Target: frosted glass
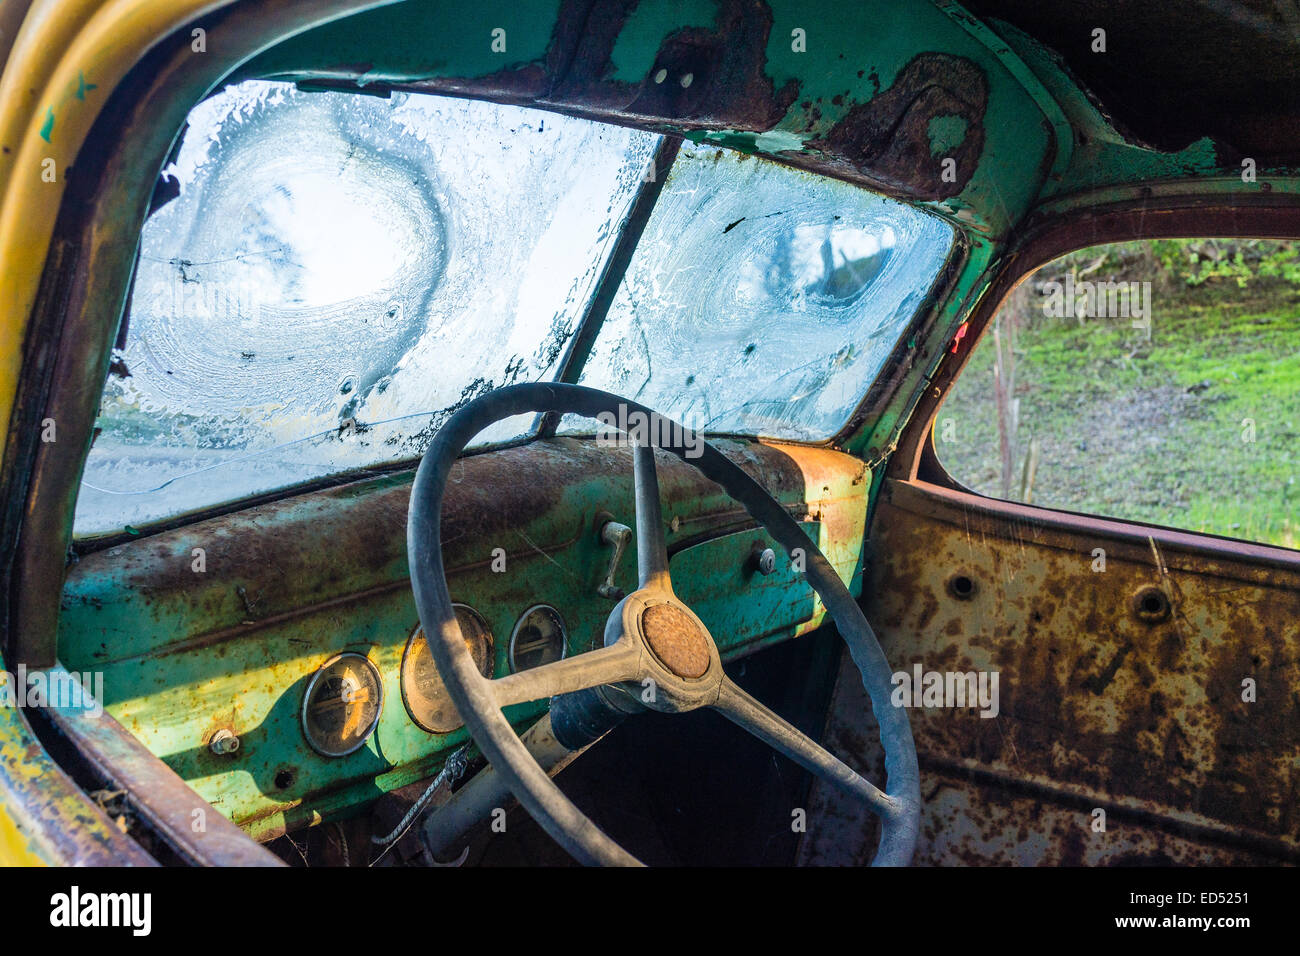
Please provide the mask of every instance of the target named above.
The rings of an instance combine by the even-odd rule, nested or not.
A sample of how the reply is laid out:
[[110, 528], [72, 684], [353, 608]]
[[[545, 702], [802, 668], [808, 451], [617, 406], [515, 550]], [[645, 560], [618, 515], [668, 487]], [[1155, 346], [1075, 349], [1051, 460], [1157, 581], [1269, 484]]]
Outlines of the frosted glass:
[[[954, 242], [952, 228], [937, 218], [862, 189], [733, 152], [685, 144], [675, 164], [581, 374], [582, 383], [631, 398], [700, 431], [808, 440], [829, 439], [846, 423], [924, 299]], [[565, 419], [565, 431], [591, 431], [591, 424]]]
[[[179, 186], [179, 196], [156, 211], [145, 224], [126, 340], [106, 387], [76, 513], [79, 535], [110, 532], [337, 473], [417, 457], [436, 428], [461, 404], [495, 387], [553, 377], [625, 218], [660, 137], [523, 108], [421, 95], [372, 96], [299, 90], [290, 84], [254, 81], [229, 88], [193, 109], [176, 160], [163, 174]], [[526, 435], [531, 416], [500, 423], [478, 437], [481, 444]]]

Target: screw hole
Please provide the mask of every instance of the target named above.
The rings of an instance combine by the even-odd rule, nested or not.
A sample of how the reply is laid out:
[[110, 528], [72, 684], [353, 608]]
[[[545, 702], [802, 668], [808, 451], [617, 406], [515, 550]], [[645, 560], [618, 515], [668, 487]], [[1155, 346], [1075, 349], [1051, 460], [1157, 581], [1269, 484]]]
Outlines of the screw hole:
[[1171, 607], [1169, 599], [1163, 590], [1153, 585], [1141, 587], [1132, 597], [1132, 608], [1135, 615], [1139, 620], [1150, 623], [1158, 623], [1168, 619], [1171, 613]]
[[955, 598], [959, 600], [968, 600], [974, 595], [976, 588], [974, 580], [967, 574], [957, 574], [948, 580], [948, 591]]
[[290, 768], [285, 768], [277, 771], [274, 777], [274, 784], [277, 790], [287, 790], [292, 786], [296, 778], [296, 774], [294, 770]]

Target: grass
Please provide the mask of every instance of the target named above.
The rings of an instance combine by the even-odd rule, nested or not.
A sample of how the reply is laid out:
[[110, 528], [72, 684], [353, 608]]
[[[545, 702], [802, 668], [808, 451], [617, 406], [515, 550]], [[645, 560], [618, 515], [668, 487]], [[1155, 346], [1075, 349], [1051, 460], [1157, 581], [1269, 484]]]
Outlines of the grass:
[[[1014, 480], [1009, 498], [1020, 500], [1022, 467], [1032, 438], [1040, 447], [1031, 501], [1047, 507], [1146, 522], [1300, 549], [1300, 289], [1284, 283], [1256, 281], [1246, 288], [1212, 281], [1194, 289], [1153, 290], [1151, 339], [1127, 319], [1049, 319], [1032, 303], [1020, 306], [1016, 345], [1015, 398], [1019, 405]], [[983, 494], [1000, 495], [999, 437], [994, 398], [995, 349], [991, 332], [979, 344], [962, 376], [939, 413], [935, 436], [938, 455], [954, 478]]]

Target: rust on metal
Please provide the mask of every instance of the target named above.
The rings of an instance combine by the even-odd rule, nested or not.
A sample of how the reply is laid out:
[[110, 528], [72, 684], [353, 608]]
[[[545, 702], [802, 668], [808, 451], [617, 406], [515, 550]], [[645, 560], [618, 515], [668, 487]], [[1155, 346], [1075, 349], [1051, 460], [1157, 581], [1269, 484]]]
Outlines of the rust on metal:
[[[919, 482], [886, 481], [868, 542], [867, 610], [895, 669], [999, 673], [1001, 693], [997, 716], [983, 718], [976, 709], [919, 708], [910, 713], [922, 765], [925, 811], [918, 861], [986, 863], [1220, 863], [1300, 860], [1300, 700], [1300, 555], [1246, 543], [1214, 542], [1176, 532], [1038, 511]], [[838, 693], [835, 740], [868, 766], [876, 748], [847, 681]], [[1164, 593], [1166, 577], [1179, 598], [1167, 614], [1135, 614], [1134, 598]], [[967, 598], [954, 594], [948, 579], [958, 570], [977, 584]], [[1105, 549], [1106, 571], [1094, 572], [1092, 548]], [[1106, 838], [1092, 828], [1098, 808], [1106, 813]], [[1152, 558], [1152, 541], [1159, 541], [1160, 564]]]
[[[545, 55], [542, 61], [513, 66], [482, 76], [439, 76], [401, 83], [401, 88], [488, 98], [669, 127], [676, 131], [696, 129], [766, 131], [775, 127], [798, 98], [799, 82], [791, 78], [778, 90], [765, 71], [767, 46], [774, 19], [766, 0], [719, 0], [712, 26], [685, 26], [664, 36], [644, 77], [616, 77], [615, 46], [637, 4], [636, 0], [594, 3], [589, 0], [564, 0]], [[339, 65], [332, 68], [335, 73], [364, 76], [372, 64]], [[356, 85], [343, 79], [338, 86]]]
[[[52, 723], [76, 748], [96, 776], [109, 786], [123, 791], [133, 811], [146, 821], [149, 829], [187, 863], [208, 866], [280, 866], [279, 861], [198, 796], [170, 767], [149, 751], [107, 712], [54, 704], [46, 709]], [[62, 668], [55, 668], [49, 673], [72, 679]]]
[[[855, 104], [829, 131], [823, 141], [810, 141], [807, 145], [822, 148], [828, 155], [828, 171], [844, 172], [842, 166], [925, 199], [938, 200], [960, 194], [978, 166], [984, 142], [983, 120], [988, 104], [988, 83], [983, 71], [970, 59], [941, 53], [924, 53], [915, 57], [901, 70], [892, 85], [864, 103]], [[957, 131], [953, 142], [936, 141], [934, 124], [939, 121], [951, 122]]]
[[[1300, 212], [1294, 200], [1274, 194], [1243, 206], [1191, 196], [1135, 194], [1129, 201], [1031, 221], [1008, 254], [1008, 263], [969, 315], [970, 333], [940, 366], [899, 439], [867, 542], [869, 615], [895, 668], [921, 660], [929, 670], [999, 670], [1002, 701], [997, 719], [947, 711], [913, 711], [926, 806], [919, 862], [1022, 863], [1253, 863], [1300, 860], [1300, 818], [1293, 809], [1300, 782], [1295, 687], [1300, 685], [1300, 555], [1278, 549], [981, 499], [956, 486], [935, 457], [930, 430], [941, 402], [1001, 302], [1032, 269], [1066, 252], [1099, 243], [1200, 233], [1234, 236], [1291, 234]], [[850, 727], [854, 689], [848, 680], [838, 691], [831, 741], [870, 767], [874, 745], [871, 731]], [[834, 843], [812, 838], [807, 848], [809, 861], [837, 860]], [[817, 795], [841, 826], [851, 826], [848, 809], [826, 793]], [[1094, 808], [1107, 812], [1109, 838], [1101, 841], [1089, 826]], [[1240, 700], [1245, 678], [1256, 680], [1262, 707]], [[1107, 573], [1091, 572], [1093, 547], [1106, 549]], [[955, 587], [958, 576], [971, 579], [970, 592]]]
[[641, 615], [640, 628], [648, 646], [661, 663], [677, 676], [687, 679], [695, 679], [703, 676], [708, 669], [710, 660], [708, 639], [694, 619], [674, 604], [664, 603], [650, 606]]
[[[326, 658], [344, 648], [366, 653], [396, 681], [408, 637], [418, 623], [411, 597], [405, 542], [410, 470], [310, 491], [85, 552], [69, 572], [63, 607], [62, 653], [70, 668], [103, 670], [108, 687], [147, 687], [151, 695], [109, 696], [108, 705], [119, 722], [246, 832], [261, 840], [342, 815], [381, 791], [420, 779], [454, 741], [418, 732], [403, 713], [396, 682], [379, 729], [380, 751], [360, 755], [340, 772], [297, 747], [295, 719], [306, 677]], [[633, 510], [631, 453], [578, 438], [555, 438], [463, 457], [452, 469], [444, 501], [443, 539], [453, 593], [471, 595], [492, 631], [505, 635], [541, 580], [561, 575], [566, 593], [593, 592], [608, 563], [607, 548], [591, 530], [601, 511], [628, 520]], [[817, 520], [822, 540], [844, 541], [838, 564], [847, 576], [843, 550], [857, 554], [865, 518], [867, 475], [861, 461], [831, 449], [720, 440], [712, 443], [769, 490], [796, 517]], [[754, 529], [754, 519], [688, 463], [665, 454], [658, 470], [670, 555], [689, 553], [699, 542]], [[593, 599], [565, 613], [571, 651], [596, 646], [602, 636], [609, 603]], [[772, 607], [794, 628], [814, 609], [773, 599]], [[240, 737], [237, 755], [215, 755], [211, 741], [223, 729]], [[490, 574], [497, 546], [523, 574]], [[206, 566], [221, 574], [194, 574], [194, 547], [206, 548]], [[364, 635], [338, 647], [339, 633]], [[626, 566], [618, 583], [635, 586]], [[507, 666], [498, 643], [496, 668]]]
[[[214, 643], [324, 607], [349, 604], [360, 596], [409, 587], [405, 532], [411, 473], [363, 480], [265, 504], [85, 554], [69, 571], [69, 601], [103, 601], [99, 596], [79, 596], [77, 580], [110, 579], [122, 584], [113, 599], [136, 608], [141, 622], [138, 635], [103, 651], [100, 661]], [[443, 543], [450, 577], [488, 566], [494, 558], [483, 547], [484, 541], [505, 541], [508, 560], [551, 551], [588, 538], [592, 517], [555, 509], [566, 488], [599, 479], [625, 484], [630, 502], [631, 456], [626, 450], [603, 448], [582, 440], [559, 438], [464, 458], [454, 467], [444, 502]], [[821, 514], [817, 504], [847, 463], [862, 475], [861, 463], [828, 449], [718, 441], [719, 446], [801, 518]], [[752, 518], [691, 466], [669, 456], [660, 456], [660, 486], [665, 515], [674, 517], [680, 530], [668, 539], [673, 551], [717, 534], [753, 526]], [[192, 548], [204, 546], [208, 565], [229, 569], [223, 576], [196, 576], [190, 568]], [[179, 614], [192, 621], [188, 634], [149, 635], [152, 627], [174, 620]], [[833, 534], [860, 534], [862, 529], [836, 525]], [[826, 509], [828, 520], [836, 519], [836, 509]], [[528, 541], [515, 532], [528, 527]]]
[[[792, 79], [779, 92], [764, 71], [766, 49], [774, 17], [765, 0], [720, 0], [712, 27], [681, 27], [664, 38], [646, 75], [633, 82], [610, 79], [615, 43], [636, 3], [627, 1], [598, 5], [583, 13], [585, 21], [571, 63], [544, 101], [552, 105], [579, 105], [586, 109], [611, 109], [629, 118], [669, 121], [679, 128], [710, 128], [761, 131], [773, 128], [797, 98], [799, 85]], [[567, 2], [561, 12], [561, 27], [588, 5], [581, 2]]]

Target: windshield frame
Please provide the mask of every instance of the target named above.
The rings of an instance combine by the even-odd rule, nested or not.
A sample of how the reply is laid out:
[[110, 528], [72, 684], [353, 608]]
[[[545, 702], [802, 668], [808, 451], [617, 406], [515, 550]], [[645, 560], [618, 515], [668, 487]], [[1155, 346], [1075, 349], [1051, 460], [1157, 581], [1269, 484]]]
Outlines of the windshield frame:
[[[653, 158], [655, 173], [638, 187], [622, 225], [558, 363], [552, 382], [577, 383], [660, 197], [686, 138], [634, 123], [609, 122], [607, 118], [580, 116], [585, 121], [659, 133], [660, 139]], [[833, 435], [817, 440], [763, 436], [752, 432], [710, 430], [705, 433], [711, 437], [842, 448], [850, 448], [882, 404], [892, 396], [895, 383], [915, 360], [909, 343], [918, 340], [922, 324], [934, 314], [958, 277], [967, 252], [966, 234], [951, 221], [952, 239], [941, 266], [915, 313], [906, 321], [899, 336], [868, 387], [847, 414], [841, 427]], [[273, 489], [201, 506], [126, 528], [72, 534], [78, 549], [94, 548], [184, 525], [211, 516], [230, 513], [254, 505], [375, 476], [408, 471], [419, 463], [416, 455], [312, 477]], [[485, 443], [466, 450], [467, 456], [556, 437], [562, 416], [542, 412], [518, 437]], [[343, 85], [298, 83], [299, 90], [375, 96]], [[497, 102], [495, 98], [411, 89], [414, 95]], [[131, 291], [127, 292], [116, 347], [121, 347], [130, 324]], [[832, 181], [836, 179], [767, 157], [755, 157], [759, 160]], [[158, 179], [150, 203], [150, 214], [167, 199], [162, 179]], [[919, 204], [905, 203], [920, 215], [936, 216]], [[178, 136], [167, 159], [173, 161], [183, 138]], [[529, 103], [529, 110], [566, 114], [571, 111], [552, 111]], [[204, 100], [220, 94], [228, 83], [212, 89]], [[692, 142], [711, 145], [706, 137], [691, 137]], [[875, 197], [883, 194], [851, 182]], [[385, 94], [404, 91], [396, 86], [383, 89]], [[231, 83], [256, 79], [242, 75]]]

